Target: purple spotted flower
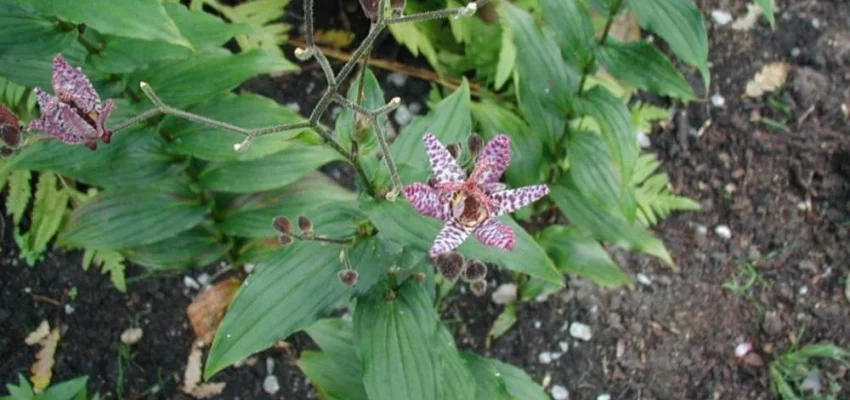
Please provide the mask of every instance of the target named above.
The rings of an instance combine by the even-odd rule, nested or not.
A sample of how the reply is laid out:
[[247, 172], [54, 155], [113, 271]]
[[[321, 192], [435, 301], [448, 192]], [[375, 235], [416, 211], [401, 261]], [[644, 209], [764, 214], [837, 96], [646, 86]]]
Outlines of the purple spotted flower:
[[423, 139], [434, 174], [429, 183], [414, 183], [406, 187], [402, 193], [421, 214], [441, 220], [445, 223], [429, 252], [431, 258], [459, 247], [471, 233], [484, 245], [510, 250], [515, 246], [515, 233], [511, 227], [500, 222], [495, 218], [517, 210], [547, 195], [550, 191], [546, 185], [537, 185], [508, 190], [499, 180], [510, 164], [510, 138], [504, 135], [497, 136], [482, 149], [478, 155], [472, 173], [468, 176], [447, 149], [431, 134], [426, 134]]
[[114, 106], [113, 100], [108, 100], [103, 103], [91, 83], [82, 71], [69, 65], [61, 54], [54, 57], [53, 64], [52, 85], [55, 96], [47, 93], [39, 87], [35, 91], [41, 111], [41, 119], [32, 121], [30, 125], [30, 129], [38, 129], [47, 133], [61, 141], [70, 144], [77, 144], [82, 143], [94, 150], [99, 139], [108, 144], [113, 134], [106, 128], [105, 124]]

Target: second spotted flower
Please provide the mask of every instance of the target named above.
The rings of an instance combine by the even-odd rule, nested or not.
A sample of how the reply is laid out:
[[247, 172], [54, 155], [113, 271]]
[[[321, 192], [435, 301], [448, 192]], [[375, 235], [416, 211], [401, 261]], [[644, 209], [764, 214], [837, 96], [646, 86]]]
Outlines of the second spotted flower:
[[413, 183], [404, 189], [404, 195], [421, 214], [444, 221], [444, 225], [429, 252], [431, 257], [454, 250], [472, 234], [485, 245], [513, 251], [515, 243], [515, 233], [511, 227], [497, 220], [497, 217], [513, 212], [547, 195], [550, 191], [546, 185], [537, 185], [508, 190], [499, 181], [510, 163], [510, 138], [504, 135], [498, 135], [483, 148], [477, 158], [472, 172], [468, 175], [451, 154], [432, 134], [426, 134], [423, 139], [433, 172], [433, 178], [427, 183]]

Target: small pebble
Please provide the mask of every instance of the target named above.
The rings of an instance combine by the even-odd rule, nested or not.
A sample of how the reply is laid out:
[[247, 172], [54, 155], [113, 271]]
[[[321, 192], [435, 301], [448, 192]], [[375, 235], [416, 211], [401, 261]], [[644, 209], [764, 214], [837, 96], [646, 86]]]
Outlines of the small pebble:
[[187, 275], [184, 278], [183, 282], [186, 287], [190, 289], [197, 290], [201, 289], [200, 288], [200, 284], [193, 278]]
[[652, 285], [652, 281], [651, 280], [648, 276], [643, 273], [638, 273], [636, 276], [638, 282], [646, 286], [650, 286]]
[[732, 14], [724, 10], [713, 10], [711, 13], [712, 18], [719, 26], [724, 26], [730, 23], [733, 19]]
[[799, 293], [800, 296], [805, 296], [808, 292], [808, 287], [804, 286], [800, 288], [798, 293]]
[[394, 114], [394, 119], [399, 126], [406, 126], [412, 121], [413, 115], [412, 113], [406, 105], [402, 104], [396, 110]]
[[394, 73], [390, 73], [387, 77], [388, 82], [398, 87], [402, 87], [405, 85], [408, 78], [407, 75], [397, 72], [392, 72]]
[[202, 287], [206, 287], [210, 285], [211, 279], [210, 275], [206, 273], [202, 273], [197, 277], [197, 281]]
[[697, 225], [695, 229], [695, 230], [698, 236], [703, 236], [707, 235], [708, 229], [706, 226], [702, 225]]
[[560, 341], [558, 344], [561, 351], [565, 353], [569, 350], [569, 344], [565, 341]]
[[611, 400], [611, 395], [609, 394], [602, 394], [598, 396], [597, 396], [596, 400]]
[[798, 57], [801, 55], [801, 51], [799, 48], [795, 47], [794, 47], [791, 52], [791, 56], [794, 57]]
[[253, 272], [255, 268], [255, 264], [245, 264], [244, 267], [243, 267], [246, 273], [249, 274]]
[[715, 229], [715, 233], [722, 238], [727, 240], [731, 238], [732, 236], [732, 232], [730, 228], [728, 226], [724, 225], [718, 225]]
[[638, 131], [636, 137], [637, 135], [637, 142], [641, 148], [650, 148], [652, 144], [651, 143], [650, 139], [646, 133]]
[[280, 385], [278, 380], [276, 376], [272, 375], [265, 376], [263, 383], [263, 389], [267, 394], [273, 395], [277, 393], [280, 389]]
[[422, 110], [422, 106], [421, 104], [416, 102], [413, 102], [408, 105], [409, 111], [415, 115], [419, 115], [420, 114]]
[[66, 315], [70, 315], [74, 313], [75, 309], [71, 304], [65, 304], [64, 309]]
[[517, 285], [511, 283], [499, 285], [494, 291], [492, 295], [492, 301], [496, 304], [506, 304], [513, 301], [517, 299]]
[[569, 394], [568, 390], [564, 387], [560, 385], [553, 385], [550, 391], [554, 400], [566, 400], [569, 398]]
[[290, 110], [295, 112], [298, 113], [300, 112], [300, 105], [296, 102], [291, 102], [286, 104], [285, 103], [285, 107]]
[[712, 105], [718, 108], [721, 108], [725, 106], [726, 102], [725, 98], [721, 95], [720, 94], [716, 94], [712, 96], [711, 97], [711, 101]]
[[127, 345], [132, 345], [140, 341], [143, 336], [143, 330], [140, 328], [127, 328], [120, 336], [121, 342]]
[[545, 352], [541, 352], [538, 356], [538, 361], [542, 364], [550, 364], [552, 360], [552, 353], [551, 353], [547, 351], [543, 351]]
[[750, 343], [739, 343], [735, 348], [735, 356], [739, 358], [740, 358], [744, 356], [749, 353], [753, 349], [753, 345]]
[[803, 392], [809, 391], [813, 392], [818, 393], [823, 389], [821, 384], [822, 379], [821, 372], [817, 369], [813, 369], [804, 379], [800, 386], [800, 390], [805, 391]]
[[542, 326], [542, 322], [540, 321], [534, 321], [534, 328], [536, 329], [540, 329]]
[[573, 322], [570, 326], [569, 331], [570, 335], [575, 338], [585, 341], [589, 341], [592, 337], [592, 332], [591, 327], [587, 325], [579, 322]]

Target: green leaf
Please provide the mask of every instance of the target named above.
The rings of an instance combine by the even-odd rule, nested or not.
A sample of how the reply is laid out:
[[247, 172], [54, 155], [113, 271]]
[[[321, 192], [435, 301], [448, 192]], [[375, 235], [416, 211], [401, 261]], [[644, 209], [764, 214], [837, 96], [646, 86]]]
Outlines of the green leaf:
[[515, 400], [548, 400], [549, 396], [544, 391], [542, 387], [530, 377], [521, 369], [509, 364], [493, 359], [486, 359], [501, 376], [504, 380], [508, 391]]
[[669, 177], [663, 172], [655, 173], [660, 164], [652, 153], [639, 157], [636, 172], [633, 178], [633, 183], [635, 187], [635, 201], [638, 207], [637, 216], [643, 225], [652, 226], [668, 216], [673, 212], [679, 210], [700, 210], [700, 204], [686, 197], [676, 195], [672, 193], [669, 187]]
[[140, 127], [116, 134], [111, 143], [99, 146], [95, 152], [83, 146], [71, 146], [56, 140], [40, 141], [26, 148], [13, 158], [9, 165], [10, 168], [54, 171], [64, 176], [73, 178], [87, 184], [105, 188], [137, 187], [158, 185], [166, 181], [174, 181], [176, 174], [183, 170], [184, 166], [176, 163], [174, 159], [164, 151], [166, 142], [150, 128]]
[[475, 385], [477, 389], [475, 399], [480, 400], [515, 400], [508, 391], [507, 385], [504, 379], [495, 368], [489, 359], [477, 355], [469, 352], [464, 352], [460, 354], [467, 364], [469, 370], [473, 373]]
[[[527, 232], [509, 217], [501, 217], [500, 221], [512, 227], [516, 235], [516, 244], [513, 251], [507, 251], [486, 247], [471, 236], [458, 250], [467, 256], [487, 262], [495, 263], [512, 270], [528, 274], [563, 286], [563, 278], [543, 250]], [[401, 199], [395, 202], [375, 201], [363, 204], [370, 219], [379, 230], [379, 236], [404, 246], [424, 252], [428, 251], [442, 225], [440, 221], [419, 215], [405, 200]]]
[[542, 0], [541, 3], [543, 19], [547, 27], [551, 29], [564, 57], [577, 67], [585, 65], [592, 60], [596, 44], [595, 35], [592, 20], [585, 7], [580, 0]]
[[6, 201], [6, 210], [7, 214], [13, 216], [13, 220], [15, 227], [19, 226], [31, 196], [31, 189], [30, 184], [31, 174], [29, 170], [14, 171], [9, 177], [8, 182], [8, 193]]
[[200, 228], [196, 228], [177, 235], [145, 246], [126, 249], [122, 251], [125, 257], [134, 263], [154, 269], [180, 269], [211, 264], [225, 255], [231, 247], [230, 243], [225, 242], [221, 238], [217, 238], [212, 232]]
[[709, 86], [711, 78], [708, 65], [708, 39], [704, 21], [701, 13], [693, 0], [627, 0], [628, 5], [634, 13], [641, 26], [656, 33], [665, 40], [676, 55], [686, 62], [698, 68], [702, 74], [705, 87]]
[[59, 383], [51, 386], [37, 398], [40, 400], [70, 400], [74, 399], [76, 395], [84, 391], [85, 391], [88, 380], [88, 376], [84, 376]]
[[241, 34], [252, 32], [251, 27], [245, 24], [237, 24], [225, 22], [220, 18], [210, 13], [202, 11], [191, 11], [181, 4], [165, 4], [164, 7], [169, 17], [173, 20], [184, 36], [192, 45], [196, 49], [202, 49], [222, 46], [235, 36]]
[[363, 368], [363, 381], [369, 400], [395, 400], [399, 399], [420, 400], [440, 399], [440, 363], [433, 351], [437, 338], [438, 317], [432, 305], [430, 296], [419, 281], [410, 278], [396, 291], [381, 285], [377, 286], [366, 296], [359, 298], [354, 316], [354, 341], [361, 357]]
[[775, 28], [775, 12], [773, 4], [773, 0], [754, 0], [757, 5], [761, 7], [763, 11], [765, 16], [769, 23], [772, 29]]
[[494, 359], [485, 358], [472, 353], [464, 352], [462, 356], [466, 361], [470, 369], [475, 375], [479, 390], [484, 389], [490, 392], [492, 396], [483, 396], [480, 392], [478, 399], [547, 400], [551, 399], [536, 382], [535, 382], [522, 370], [513, 366]]
[[270, 259], [257, 265], [254, 273], [246, 279], [229, 308], [217, 332], [204, 372], [205, 380], [230, 365], [272, 345], [299, 330], [309, 327], [327, 311], [352, 295], [353, 289], [340, 283], [335, 275], [342, 267], [339, 261], [340, 246], [311, 241], [303, 241], [287, 246]]
[[[13, 55], [7, 56], [4, 54], [0, 56], [0, 76], [4, 77], [10, 81], [19, 85], [27, 87], [36, 87], [49, 88], [51, 85], [52, 63], [52, 56], [47, 56], [36, 58], [26, 58], [18, 57]], [[88, 51], [77, 41], [71, 43], [62, 50], [62, 54], [71, 65], [83, 65]], [[91, 73], [91, 70], [86, 70], [87, 73]]]
[[481, 135], [490, 140], [498, 134], [507, 134], [511, 139], [511, 166], [506, 172], [506, 181], [515, 187], [519, 187], [534, 184], [541, 182], [541, 169], [543, 162], [542, 149], [543, 145], [538, 135], [518, 116], [509, 110], [493, 102], [487, 101], [472, 103], [471, 111]]
[[322, 394], [324, 399], [331, 400], [367, 400], [366, 392], [362, 382], [362, 366], [353, 341], [353, 325], [351, 321], [339, 319], [323, 319], [306, 329], [307, 334], [314, 340], [323, 351], [321, 353], [315, 352], [303, 352], [297, 363], [304, 372]]
[[166, 104], [177, 107], [189, 105], [210, 99], [219, 94], [232, 90], [248, 79], [258, 75], [296, 70], [295, 65], [270, 53], [257, 49], [234, 55], [222, 48], [218, 51], [209, 50], [205, 53], [185, 60], [162, 62], [150, 68], [132, 75], [130, 81], [137, 85], [141, 81], [147, 82], [159, 95]]
[[[343, 143], [350, 147], [351, 143], [356, 140], [358, 142], [360, 154], [367, 157], [373, 155], [378, 148], [378, 143], [374, 132], [369, 125], [359, 133], [357, 130], [357, 122], [359, 114], [348, 108], [343, 108], [343, 110], [337, 118], [335, 132]], [[386, 103], [383, 91], [377, 79], [371, 71], [367, 69], [366, 75], [364, 81], [364, 87], [361, 106], [368, 110], [373, 110], [385, 105]], [[350, 101], [356, 103], [360, 92], [359, 85], [359, 78], [355, 78], [348, 91], [347, 98]], [[379, 123], [386, 127], [388, 116], [385, 114], [379, 117]]]
[[45, 172], [40, 175], [36, 190], [29, 232], [24, 235], [25, 240], [22, 247], [22, 251], [29, 265], [33, 265], [46, 249], [49, 242], [57, 232], [59, 228], [66, 210], [69, 193], [64, 190], [57, 189], [57, 178], [55, 174], [49, 172]]
[[438, 332], [437, 343], [433, 350], [440, 366], [439, 369], [441, 374], [440, 389], [440, 394], [439, 398], [442, 400], [464, 400], [475, 399], [477, 390], [476, 386], [469, 383], [474, 381], [474, 377], [467, 364], [458, 351], [453, 337], [451, 333], [442, 322], [438, 322]]
[[578, 108], [581, 113], [589, 115], [598, 123], [602, 137], [611, 154], [619, 173], [620, 184], [624, 185], [630, 181], [638, 155], [639, 151], [635, 132], [631, 124], [631, 117], [628, 109], [623, 101], [613, 95], [604, 88], [597, 86], [586, 92], [578, 103]]
[[58, 0], [22, 0], [26, 3], [32, 4], [40, 11], [47, 14], [56, 16], [63, 20], [77, 24], [83, 24], [102, 33], [148, 40], [159, 40], [182, 46], [191, 48], [191, 44], [181, 33], [177, 26], [169, 17], [160, 1], [156, 0], [120, 0], [98, 1]]
[[342, 159], [339, 154], [327, 147], [319, 145], [309, 146], [298, 146], [291, 147], [280, 152], [260, 159], [245, 161], [227, 162], [211, 164], [200, 173], [198, 182], [204, 189], [232, 193], [250, 193], [275, 189], [292, 184], [311, 171], [334, 160]]
[[[39, 16], [13, 5], [0, 5], [0, 53], [5, 58], [24, 59], [33, 59], [46, 58], [50, 61], [57, 54], [61, 52], [77, 40], [78, 33], [76, 29], [61, 30], [56, 22]], [[3, 75], [2, 69], [0, 69], [0, 75]]]
[[502, 312], [498, 316], [494, 322], [488, 334], [488, 338], [496, 339], [502, 336], [514, 326], [517, 320], [516, 313], [516, 302], [512, 301], [506, 305]]
[[188, 230], [199, 224], [207, 214], [205, 208], [198, 200], [187, 198], [174, 194], [147, 190], [143, 191], [123, 190], [103, 192], [74, 211], [59, 238], [60, 243], [68, 246], [91, 249], [122, 249], [150, 244], [171, 237]]
[[667, 57], [653, 45], [644, 41], [639, 41], [624, 43], [613, 40], [609, 40], [599, 53], [599, 59], [608, 71], [620, 80], [637, 88], [686, 100], [692, 100], [696, 98], [693, 90], [680, 71], [676, 69]]
[[607, 211], [618, 209], [621, 196], [621, 184], [612, 164], [611, 156], [600, 135], [594, 132], [570, 130], [569, 135], [569, 140], [566, 146], [570, 164], [569, 173], [575, 183], [577, 189], [597, 207]]
[[315, 228], [320, 232], [336, 236], [343, 236], [351, 234], [356, 230], [357, 221], [363, 218], [355, 203], [349, 204], [344, 203], [356, 200], [356, 194], [340, 186], [328, 177], [320, 173], [311, 173], [292, 185], [273, 191], [237, 196], [225, 205], [226, 212], [217, 228], [226, 234], [249, 237], [273, 237], [277, 234], [272, 225], [273, 218], [284, 215], [294, 221], [300, 215], [308, 215], [313, 221]]
[[336, 318], [328, 318], [319, 320], [304, 330], [319, 347], [324, 352], [339, 360], [343, 365], [344, 369], [354, 370], [358, 371], [356, 375], [361, 375], [361, 364], [357, 353], [354, 347], [353, 330], [353, 325], [351, 320]]
[[628, 249], [635, 249], [655, 256], [672, 266], [672, 260], [663, 243], [641, 227], [630, 223], [620, 214], [610, 211], [604, 211], [600, 209], [578, 191], [573, 189], [576, 185], [567, 178], [563, 183], [550, 186], [551, 191], [550, 197], [558, 206], [571, 222], [581, 229], [592, 234], [594, 238], [609, 242]]
[[623, 285], [632, 285], [632, 278], [614, 262], [600, 243], [575, 227], [551, 226], [541, 234], [540, 242], [554, 261], [559, 270], [573, 275], [577, 275], [591, 280], [598, 285], [614, 288]]
[[[252, 145], [246, 150], [234, 151], [233, 146], [243, 141], [245, 136], [232, 132], [213, 128], [175, 117], [166, 117], [160, 125], [161, 131], [173, 138], [168, 145], [168, 151], [195, 157], [209, 161], [245, 161], [257, 159], [273, 154], [290, 147], [293, 142], [289, 140], [306, 131], [306, 129], [297, 129], [256, 137]], [[300, 115], [268, 98], [252, 94], [237, 95], [225, 94], [199, 105], [189, 108], [190, 112], [250, 129], [289, 124], [304, 121]]]
[[552, 38], [543, 34], [529, 13], [507, 2], [501, 2], [500, 11], [508, 21], [513, 32], [514, 43], [518, 50], [515, 80], [520, 108], [533, 131], [542, 136], [546, 145], [553, 149], [556, 142], [563, 133], [566, 122], [565, 112], [569, 103], [570, 94], [575, 93], [578, 83], [578, 73], [566, 64], [560, 55], [560, 50]]
[[456, 91], [439, 102], [427, 116], [415, 119], [402, 133], [391, 146], [391, 152], [395, 160], [399, 163], [408, 165], [411, 170], [424, 170], [430, 168], [422, 140], [423, 136], [427, 133], [432, 133], [444, 144], [465, 140], [470, 134], [472, 127], [470, 112], [470, 93], [468, 84], [465, 80]]
[[144, 40], [120, 36], [104, 36], [101, 43], [102, 50], [88, 56], [88, 64], [92, 67], [101, 72], [119, 74], [127, 74], [142, 68], [146, 68], [159, 62], [185, 59], [193, 56], [193, 51], [189, 48], [160, 41]]
[[434, 46], [422, 28], [416, 23], [407, 23], [403, 24], [395, 24], [389, 25], [389, 30], [397, 42], [404, 45], [414, 56], [419, 56], [421, 53], [433, 67], [438, 68], [439, 64], [438, 56]]
[[517, 55], [516, 45], [514, 44], [513, 33], [509, 23], [504, 18], [500, 18], [501, 34], [501, 43], [496, 70], [496, 74], [494, 80], [494, 86], [496, 90], [501, 89], [504, 85], [513, 75], [516, 67]]
[[116, 289], [122, 292], [126, 292], [125, 269], [126, 269], [125, 260], [121, 254], [116, 251], [110, 250], [100, 250], [86, 249], [83, 256], [82, 268], [87, 271], [92, 264], [99, 267], [104, 274], [109, 273], [112, 282]]

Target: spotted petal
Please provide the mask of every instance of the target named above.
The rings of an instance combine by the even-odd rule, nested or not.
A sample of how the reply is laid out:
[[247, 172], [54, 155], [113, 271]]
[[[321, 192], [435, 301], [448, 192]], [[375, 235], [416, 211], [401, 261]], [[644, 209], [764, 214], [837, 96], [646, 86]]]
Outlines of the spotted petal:
[[472, 230], [461, 225], [453, 220], [448, 220], [435, 239], [434, 243], [428, 254], [433, 258], [440, 254], [454, 250], [464, 242], [472, 232]]
[[535, 185], [533, 186], [528, 186], [516, 189], [511, 189], [491, 194], [491, 198], [498, 202], [499, 206], [495, 212], [496, 216], [504, 215], [513, 212], [526, 206], [549, 194], [549, 188], [545, 185]]
[[92, 126], [75, 112], [70, 106], [62, 102], [57, 98], [48, 94], [39, 88], [35, 88], [36, 94], [41, 110], [41, 119], [31, 121], [30, 128], [42, 130], [63, 142], [70, 144], [76, 144], [84, 142], [91, 142], [96, 141], [98, 134]]
[[499, 248], [507, 250], [513, 250], [515, 243], [515, 234], [513, 229], [509, 226], [495, 219], [490, 219], [478, 227], [474, 232], [475, 235], [478, 240], [487, 246]]
[[509, 137], [505, 135], [498, 135], [489, 142], [481, 151], [478, 156], [475, 170], [478, 185], [483, 185], [498, 182], [510, 164], [510, 146], [511, 142]]
[[466, 177], [465, 173], [451, 154], [438, 140], [433, 134], [426, 134], [423, 139], [436, 182], [437, 184], [456, 183], [463, 181]]
[[441, 201], [439, 192], [427, 184], [416, 182], [404, 188], [403, 193], [408, 200], [419, 213], [426, 216], [442, 220], [448, 219], [449, 215], [447, 202]]
[[101, 101], [91, 82], [81, 70], [72, 66], [59, 54], [53, 59], [53, 66], [52, 83], [54, 92], [59, 99], [78, 108], [83, 115], [88, 114], [94, 111], [100, 112], [102, 107]]

